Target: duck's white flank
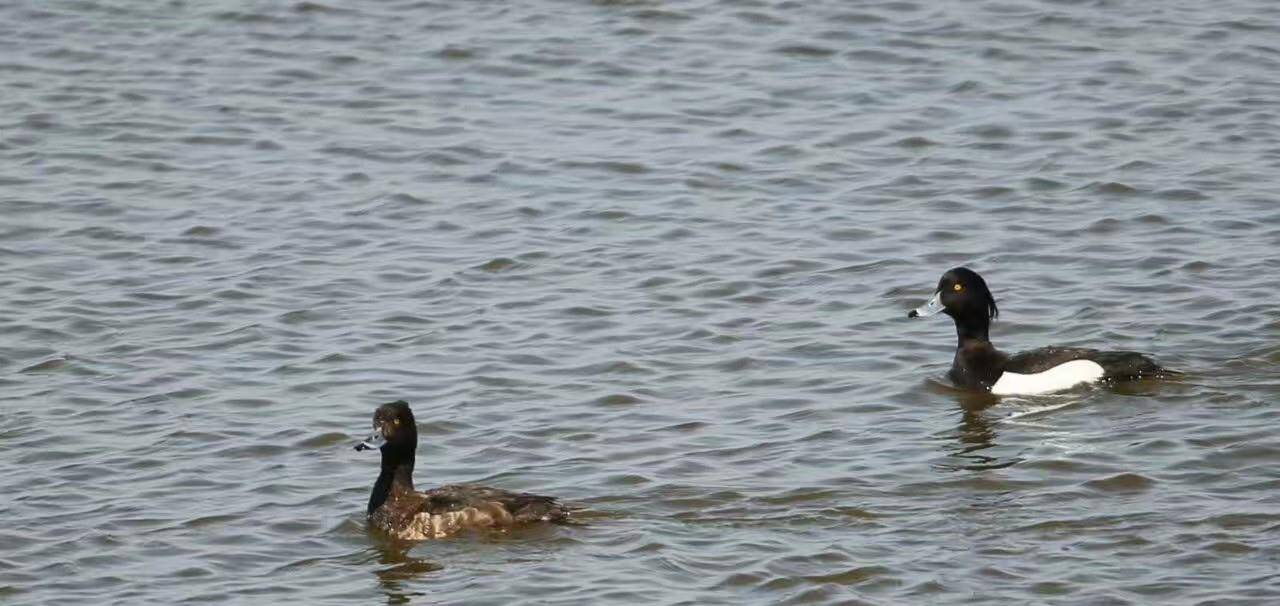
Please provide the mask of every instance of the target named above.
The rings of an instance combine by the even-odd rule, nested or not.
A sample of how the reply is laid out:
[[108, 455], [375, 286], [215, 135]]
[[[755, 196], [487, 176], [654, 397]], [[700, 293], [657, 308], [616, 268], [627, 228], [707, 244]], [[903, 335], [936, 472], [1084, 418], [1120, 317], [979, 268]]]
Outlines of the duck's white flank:
[[1098, 363], [1088, 360], [1072, 360], [1036, 374], [1021, 374], [1004, 372], [990, 390], [993, 395], [1029, 395], [1042, 394], [1065, 389], [1083, 383], [1096, 381], [1103, 376], [1104, 370]]

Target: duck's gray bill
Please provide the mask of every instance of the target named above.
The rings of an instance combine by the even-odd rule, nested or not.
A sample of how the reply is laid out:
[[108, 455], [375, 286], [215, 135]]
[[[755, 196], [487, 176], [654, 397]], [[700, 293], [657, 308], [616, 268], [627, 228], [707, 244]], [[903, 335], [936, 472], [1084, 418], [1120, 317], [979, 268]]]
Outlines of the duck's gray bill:
[[372, 435], [362, 442], [359, 443], [354, 447], [356, 451], [360, 451], [374, 449], [372, 450], [380, 449], [386, 442], [386, 441], [380, 429], [376, 429]]
[[937, 291], [924, 305], [912, 310], [908, 314], [908, 318], [925, 317], [933, 315], [943, 310], [944, 307], [941, 301], [941, 291]]

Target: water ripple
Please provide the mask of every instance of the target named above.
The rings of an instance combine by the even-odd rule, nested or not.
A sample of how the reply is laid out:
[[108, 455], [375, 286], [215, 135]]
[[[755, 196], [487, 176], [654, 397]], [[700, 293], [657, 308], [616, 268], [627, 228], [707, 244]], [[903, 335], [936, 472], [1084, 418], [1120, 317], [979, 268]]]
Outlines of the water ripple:
[[[0, 600], [34, 604], [217, 601], [549, 603], [1270, 603], [1280, 597], [1274, 575], [1280, 514], [1274, 502], [1275, 422], [1280, 232], [1271, 181], [1280, 148], [1273, 97], [1278, 9], [1258, 0], [1181, 7], [1175, 18], [1144, 6], [1060, 1], [941, 3], [715, 3], [602, 0], [569, 3], [313, 2], [137, 6], [89, 0], [0, 6], [0, 267], [0, 489], [11, 496], [0, 503]], [[944, 321], [905, 323], [903, 313], [928, 295], [941, 269], [963, 262], [987, 274], [1002, 307], [994, 337], [1011, 351], [1051, 343], [1147, 351], [1189, 374], [1186, 380], [1000, 401], [955, 391], [943, 379], [955, 333]], [[375, 463], [349, 449], [378, 401], [410, 399], [421, 419], [419, 484], [474, 481], [555, 494], [585, 507], [583, 524], [404, 546], [368, 532], [361, 517]]]

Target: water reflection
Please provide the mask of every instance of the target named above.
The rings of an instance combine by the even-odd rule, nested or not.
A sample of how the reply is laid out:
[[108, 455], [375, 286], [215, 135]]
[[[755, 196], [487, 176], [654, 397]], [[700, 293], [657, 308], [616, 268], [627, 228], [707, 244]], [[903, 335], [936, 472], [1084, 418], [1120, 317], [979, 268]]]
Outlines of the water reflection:
[[374, 550], [377, 556], [377, 563], [384, 565], [375, 570], [380, 589], [386, 597], [387, 605], [412, 603], [414, 597], [425, 596], [426, 592], [413, 590], [415, 579], [427, 573], [443, 569], [443, 565], [426, 559], [410, 556], [409, 552], [418, 543], [397, 541], [371, 534]]
[[1002, 457], [989, 450], [995, 447], [997, 434], [995, 426], [999, 422], [988, 410], [1000, 402], [1000, 398], [991, 394], [957, 389], [947, 384], [929, 381], [930, 388], [934, 391], [952, 396], [961, 410], [961, 419], [958, 425], [944, 434], [946, 440], [942, 446], [948, 457], [948, 462], [938, 464], [941, 468], [955, 471], [1000, 469], [1014, 465], [1023, 460], [1020, 456]]

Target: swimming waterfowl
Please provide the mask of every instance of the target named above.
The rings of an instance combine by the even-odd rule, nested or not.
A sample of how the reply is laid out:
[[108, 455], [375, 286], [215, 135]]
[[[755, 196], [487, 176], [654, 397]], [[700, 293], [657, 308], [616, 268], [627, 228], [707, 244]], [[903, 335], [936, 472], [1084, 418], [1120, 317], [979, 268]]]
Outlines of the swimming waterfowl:
[[379, 406], [374, 412], [372, 436], [355, 446], [356, 451], [378, 449], [381, 454], [381, 471], [375, 483], [368, 504], [367, 513], [370, 525], [402, 540], [420, 540], [446, 537], [466, 530], [503, 529], [532, 522], [561, 522], [567, 520], [571, 511], [551, 497], [471, 485], [448, 485], [423, 492], [416, 491], [412, 479], [418, 438], [415, 418], [407, 402], [397, 401]]
[[948, 375], [957, 386], [988, 391], [997, 395], [1027, 395], [1048, 393], [1095, 381], [1114, 381], [1171, 376], [1179, 373], [1163, 368], [1145, 354], [1126, 351], [1101, 351], [1093, 349], [1050, 346], [1010, 356], [997, 350], [989, 340], [989, 325], [999, 315], [996, 303], [985, 281], [979, 274], [965, 267], [959, 267], [946, 272], [939, 281], [936, 292], [924, 305], [909, 312], [908, 318], [929, 316], [941, 312], [953, 317], [959, 343]]

